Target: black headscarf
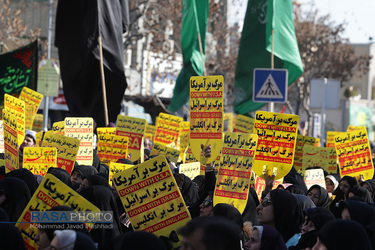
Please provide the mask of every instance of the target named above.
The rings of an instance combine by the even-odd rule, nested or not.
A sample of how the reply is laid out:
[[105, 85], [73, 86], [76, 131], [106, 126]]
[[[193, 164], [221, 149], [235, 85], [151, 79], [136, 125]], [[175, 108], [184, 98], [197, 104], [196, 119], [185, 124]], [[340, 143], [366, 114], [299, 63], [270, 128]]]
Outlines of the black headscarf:
[[243, 221], [241, 213], [239, 212], [237, 208], [228, 204], [222, 203], [218, 203], [213, 207], [212, 212], [215, 216], [219, 216], [224, 217], [232, 221], [241, 228], [243, 227]]
[[354, 188], [350, 188], [348, 192], [347, 198], [349, 198], [349, 193], [352, 193], [356, 196], [354, 197], [358, 197], [363, 201], [367, 203], [369, 203], [373, 202], [373, 200], [370, 193], [369, 192], [366, 188], [359, 186], [355, 186]]
[[26, 206], [30, 199], [30, 192], [28, 187], [25, 182], [20, 179], [12, 177], [6, 177], [0, 181], [0, 192], [4, 193], [6, 197], [5, 201], [0, 205], [0, 207], [4, 209], [7, 213], [11, 222], [16, 222], [19, 218]]
[[73, 250], [89, 250], [96, 249], [95, 246], [94, 242], [91, 238], [91, 237], [81, 232], [77, 231], [76, 232], [76, 238]]
[[254, 189], [250, 188], [249, 191], [247, 202], [246, 206], [242, 214], [243, 221], [251, 221], [252, 223], [252, 225], [254, 225], [258, 224], [257, 216], [257, 212], [256, 208], [259, 204], [259, 199], [258, 201], [257, 195]]
[[26, 249], [22, 236], [18, 228], [11, 224], [0, 223], [0, 248], [3, 249], [22, 250]]
[[72, 186], [69, 173], [64, 169], [58, 168], [49, 168], [47, 172], [53, 175], [65, 184], [70, 187]]
[[23, 168], [21, 169], [17, 169], [12, 171], [7, 174], [6, 173], [6, 177], [13, 177], [18, 178], [24, 181], [27, 185], [29, 189], [30, 193], [31, 197], [32, 196], [39, 185], [34, 175], [30, 170]]
[[370, 188], [370, 190], [371, 196], [373, 201], [375, 201], [375, 180], [373, 179], [369, 180], [367, 180], [362, 183], [361, 184], [362, 188], [363, 186], [363, 184], [367, 184]]
[[303, 178], [295, 169], [293, 166], [290, 171], [284, 178], [284, 183], [287, 183], [296, 184], [302, 187], [306, 194], [307, 192], [307, 188]]
[[274, 217], [275, 227], [281, 234], [286, 243], [294, 234], [299, 233], [303, 220], [302, 210], [296, 197], [292, 194], [285, 190], [275, 189], [270, 192], [271, 201], [273, 205], [274, 209]]
[[277, 250], [285, 250], [287, 249], [282, 237], [280, 233], [275, 229], [269, 226], [265, 225], [263, 225], [263, 229], [261, 237], [261, 241], [260, 250], [270, 250], [268, 249]]
[[344, 208], [348, 208], [351, 220], [357, 221], [359, 223], [363, 226], [365, 227], [375, 220], [375, 208], [363, 202], [350, 200], [345, 200], [347, 201], [341, 201], [339, 207], [340, 211], [340, 215]]
[[204, 202], [203, 201], [205, 198], [205, 188], [204, 190], [205, 176], [203, 175], [198, 175], [192, 180], [193, 182], [196, 186], [198, 190], [198, 193], [200, 202]]
[[78, 165], [73, 168], [72, 173], [75, 171], [77, 171], [81, 174], [82, 178], [82, 180], [98, 173], [98, 171], [92, 166], [82, 165]]
[[308, 193], [313, 189], [316, 188], [320, 190], [320, 195], [318, 201], [319, 202], [315, 205], [318, 207], [325, 207], [327, 208], [330, 202], [330, 198], [327, 190], [319, 185], [314, 185], [309, 188]]
[[302, 210], [304, 210], [308, 208], [312, 208], [316, 207], [316, 206], [312, 200], [308, 197], [304, 195], [298, 194], [293, 194], [298, 200], [300, 206]]
[[107, 180], [102, 176], [98, 174], [94, 175], [91, 175], [91, 176], [87, 178], [90, 186], [99, 185], [104, 186], [108, 188], [110, 188], [109, 185], [108, 180]]
[[103, 186], [97, 185], [95, 186], [91, 186], [82, 190], [80, 193], [83, 197], [96, 206], [102, 211], [113, 211], [113, 229], [91, 229], [90, 233], [94, 241], [98, 243], [100, 249], [109, 249], [111, 239], [121, 234], [121, 227], [116, 202], [111, 190]]
[[365, 230], [358, 222], [346, 220], [331, 220], [318, 232], [318, 236], [321, 242], [325, 245], [327, 249], [332, 250], [351, 250], [355, 249], [368, 250], [372, 249], [371, 243], [369, 238]]
[[301, 186], [296, 184], [291, 184], [293, 185], [288, 186], [285, 190], [289, 191], [290, 193], [297, 194], [306, 195], [306, 191]]
[[304, 214], [312, 221], [317, 231], [319, 231], [328, 221], [336, 219], [335, 218], [335, 217], [329, 209], [322, 207], [316, 207], [314, 208], [309, 208], [304, 210]]
[[353, 177], [349, 176], [344, 176], [340, 181], [340, 182], [344, 180], [347, 181], [350, 187], [351, 188], [352, 188], [358, 185], [358, 184], [357, 180]]

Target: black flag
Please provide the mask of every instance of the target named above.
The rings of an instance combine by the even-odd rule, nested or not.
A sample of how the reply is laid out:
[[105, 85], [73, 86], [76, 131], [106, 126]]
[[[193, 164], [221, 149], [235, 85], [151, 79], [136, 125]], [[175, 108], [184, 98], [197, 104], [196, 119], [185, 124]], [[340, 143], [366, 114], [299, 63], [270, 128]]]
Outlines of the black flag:
[[123, 60], [124, 50], [122, 35], [126, 32], [129, 22], [129, 17], [128, 4], [127, 0], [60, 0], [58, 4], [56, 18], [56, 31], [55, 44], [59, 52], [60, 67], [64, 93], [71, 116], [89, 117], [93, 117], [98, 126], [105, 126], [104, 109], [101, 80], [98, 36], [101, 35], [103, 50], [103, 59], [108, 109], [109, 122], [115, 122], [121, 108], [121, 102], [124, 95], [127, 84], [125, 76]]

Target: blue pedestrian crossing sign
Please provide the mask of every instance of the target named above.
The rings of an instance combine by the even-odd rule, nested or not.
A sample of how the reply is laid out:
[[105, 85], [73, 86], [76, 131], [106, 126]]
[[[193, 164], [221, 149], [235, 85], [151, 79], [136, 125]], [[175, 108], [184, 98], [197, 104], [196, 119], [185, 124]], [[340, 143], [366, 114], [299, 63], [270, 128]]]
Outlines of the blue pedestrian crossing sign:
[[281, 103], [286, 102], [287, 98], [287, 91], [288, 71], [285, 69], [254, 69], [253, 100], [255, 102], [277, 102]]

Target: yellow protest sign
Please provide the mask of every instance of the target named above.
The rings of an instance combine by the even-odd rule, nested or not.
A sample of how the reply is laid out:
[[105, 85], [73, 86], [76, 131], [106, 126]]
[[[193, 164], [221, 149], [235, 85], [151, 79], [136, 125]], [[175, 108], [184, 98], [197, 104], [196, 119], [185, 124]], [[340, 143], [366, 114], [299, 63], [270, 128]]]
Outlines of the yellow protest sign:
[[186, 122], [181, 122], [180, 125], [181, 130], [180, 133], [179, 137], [180, 153], [181, 158], [183, 158], [183, 155], [186, 149], [189, 145], [189, 140], [190, 126], [190, 122], [188, 121]]
[[42, 141], [43, 135], [44, 132], [37, 132], [36, 135], [36, 142], [37, 146], [40, 146]]
[[[46, 211], [53, 207], [61, 205], [67, 206], [78, 212], [79, 211], [100, 211], [100, 209], [95, 206], [51, 174], [47, 174], [42, 181], [32, 197], [15, 225], [20, 231], [25, 243], [26, 249], [38, 249], [35, 238], [38, 231], [38, 225], [32, 222], [31, 217], [31, 211]], [[92, 224], [85, 224], [86, 228], [90, 231], [93, 226]]]
[[260, 177], [266, 179], [275, 174], [275, 179], [279, 179], [287, 174], [293, 166], [294, 155], [299, 121], [299, 117], [295, 115], [284, 114], [261, 111], [257, 111], [255, 116], [254, 133], [258, 135], [258, 142], [253, 171]]
[[43, 130], [43, 114], [36, 114], [33, 122], [32, 130], [33, 130], [37, 132], [39, 132]]
[[312, 137], [297, 135], [297, 139], [295, 149], [294, 163], [294, 167], [296, 170], [297, 171], [301, 171], [302, 169], [302, 163], [304, 155], [304, 151], [303, 150], [305, 145], [319, 146], [319, 139]]
[[249, 133], [253, 133], [254, 123], [254, 118], [242, 115], [237, 115], [234, 125], [233, 133], [234, 132]]
[[12, 115], [16, 116], [17, 120], [17, 132], [18, 136], [17, 138], [18, 142], [18, 146], [19, 146], [23, 143], [25, 135], [25, 102], [17, 98], [7, 94], [4, 94], [4, 109], [11, 113]]
[[139, 158], [143, 163], [144, 159], [144, 136], [147, 123], [145, 119], [136, 118], [122, 115], [118, 115], [116, 125], [116, 135], [124, 136], [128, 137], [128, 152], [131, 156], [131, 161], [137, 161]]
[[307, 189], [311, 189], [309, 188], [314, 185], [318, 185], [326, 189], [324, 173], [322, 169], [311, 169], [309, 170], [304, 170], [303, 175], [304, 181], [306, 185]]
[[[191, 146], [188, 146], [185, 151], [183, 161], [184, 164], [195, 162], [199, 162], [195, 157], [190, 147]], [[205, 166], [200, 163], [200, 175], [204, 175], [205, 173]], [[203, 156], [203, 153], [202, 154]]]
[[112, 162], [110, 162], [109, 165], [109, 184], [112, 185], [112, 180], [114, 175], [118, 173], [123, 171], [132, 167], [134, 167], [134, 165], [124, 164]]
[[145, 137], [149, 137], [151, 141], [154, 141], [156, 132], [156, 127], [157, 126], [148, 124], [146, 125], [146, 129], [145, 133], [149, 135]]
[[4, 133], [3, 120], [0, 120], [0, 153], [4, 153]]
[[[260, 201], [262, 197], [262, 192], [265, 190], [266, 184], [264, 179], [257, 176], [252, 170], [252, 173], [250, 183], [250, 187], [254, 189], [256, 192], [259, 199]], [[282, 179], [275, 180], [273, 185], [272, 189], [276, 189], [279, 185], [283, 183], [283, 179], [285, 178], [280, 178]]]
[[[211, 163], [219, 154], [222, 147], [223, 131], [224, 131], [223, 124], [224, 109], [223, 104], [223, 100], [224, 80], [223, 76], [198, 76], [190, 78], [190, 146], [195, 157], [203, 164]], [[211, 144], [211, 158], [201, 157], [201, 144], [205, 147]]]
[[20, 94], [19, 99], [24, 101], [25, 102], [26, 110], [25, 117], [26, 115], [25, 124], [25, 128], [28, 129], [32, 129], [33, 121], [36, 114], [38, 110], [40, 104], [43, 98], [43, 95], [33, 90], [26, 87], [23, 87], [23, 88]]
[[53, 123], [52, 130], [55, 133], [61, 135], [65, 135], [64, 126], [65, 128], [65, 121], [61, 121]]
[[231, 132], [224, 132], [224, 142], [222, 150], [222, 156], [223, 158], [218, 173], [214, 195], [214, 205], [221, 203], [226, 203], [234, 206], [242, 213], [246, 207], [250, 183], [252, 168], [254, 161], [254, 157], [257, 146], [257, 135]]
[[57, 165], [57, 152], [56, 148], [46, 147], [25, 147], [23, 153], [23, 168], [25, 168], [31, 171], [34, 175], [38, 175], [45, 176], [47, 172], [50, 167], [56, 167]]
[[335, 143], [337, 158], [338, 156], [340, 174], [342, 177], [347, 175], [358, 178], [362, 174], [365, 180], [372, 179], [374, 172], [374, 168], [371, 155], [370, 146], [368, 138], [366, 128], [361, 130], [357, 130], [349, 133], [343, 133], [335, 136]]
[[179, 161], [178, 160], [180, 155], [180, 150], [178, 149], [174, 149], [165, 145], [161, 143], [155, 142], [151, 151], [150, 155], [163, 155], [171, 161], [175, 163]]
[[65, 136], [73, 138], [80, 140], [79, 150], [77, 154], [76, 161], [81, 165], [92, 165], [93, 161], [93, 119], [91, 118], [84, 117], [79, 118], [67, 117], [65, 120], [64, 131], [65, 129]]
[[44, 139], [43, 137], [42, 147], [53, 147], [57, 149], [57, 165], [58, 167], [66, 170], [70, 175], [74, 165], [80, 144], [80, 140], [57, 134], [51, 131], [47, 131], [49, 132], [45, 132]]
[[359, 126], [349, 125], [346, 132], [350, 132], [358, 130], [365, 129], [367, 130], [367, 127], [365, 126]]
[[335, 148], [330, 148], [324, 147], [326, 148], [317, 147], [309, 145], [305, 145], [303, 149], [303, 155], [302, 174], [307, 168], [312, 167], [317, 167], [315, 166], [321, 167], [328, 173], [337, 173], [337, 161], [336, 152]]
[[233, 128], [233, 113], [224, 113], [223, 121], [224, 131], [225, 132], [231, 132], [233, 131], [234, 133]]
[[200, 175], [200, 162], [190, 162], [192, 163], [180, 164], [179, 167], [179, 173], [182, 174], [183, 174], [188, 177], [192, 180], [197, 176]]
[[159, 236], [164, 236], [169, 237], [172, 230], [175, 230], [185, 225], [191, 218], [169, 166], [164, 156], [158, 156], [127, 170], [121, 172], [114, 175], [113, 180], [121, 200], [129, 217], [134, 230], [140, 230], [149, 232]]
[[116, 128], [114, 127], [99, 127], [95, 130], [97, 130], [97, 134], [98, 136], [103, 134], [114, 135], [116, 134]]
[[19, 158], [18, 145], [17, 122], [17, 117], [13, 115], [9, 112], [7, 110], [3, 109], [3, 116], [4, 138], [4, 150], [5, 166], [6, 172], [10, 172], [11, 171], [19, 168]]
[[120, 136], [104, 134], [100, 134], [98, 138], [99, 140], [97, 153], [100, 159], [100, 161], [108, 165], [111, 162], [115, 162], [119, 159], [127, 159], [128, 153], [127, 155], [128, 145], [128, 138], [124, 136]]
[[341, 134], [345, 133], [344, 132], [328, 131], [327, 134], [327, 140], [326, 147], [331, 147], [335, 148], [335, 136]]
[[157, 142], [164, 144], [177, 143], [179, 136], [180, 131], [181, 129], [180, 125], [183, 121], [184, 120], [180, 117], [169, 115], [164, 113], [160, 113], [156, 120], [156, 131], [155, 136], [154, 143]]

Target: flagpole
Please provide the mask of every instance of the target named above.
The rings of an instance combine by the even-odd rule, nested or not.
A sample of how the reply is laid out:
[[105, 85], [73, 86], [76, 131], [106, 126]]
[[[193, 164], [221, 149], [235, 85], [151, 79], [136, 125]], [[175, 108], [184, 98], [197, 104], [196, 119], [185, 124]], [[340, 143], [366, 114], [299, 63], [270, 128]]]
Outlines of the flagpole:
[[203, 69], [204, 73], [203, 73], [205, 77], [206, 75], [206, 71], [204, 58], [203, 54], [203, 50], [201, 38], [200, 32], [196, 33], [198, 34], [198, 39], [200, 51], [202, 59]]
[[[272, 40], [271, 45], [271, 68], [273, 71], [274, 67], [274, 29], [272, 29], [272, 33], [271, 38]], [[272, 102], [270, 102], [268, 106], [269, 112], [274, 112], [274, 103]]]
[[100, 62], [101, 79], [102, 85], [103, 101], [104, 107], [105, 123], [106, 127], [109, 123], [108, 114], [107, 102], [106, 93], [105, 77], [104, 73], [103, 58], [102, 47], [102, 43], [101, 36], [99, 36], [98, 39], [99, 44]]

